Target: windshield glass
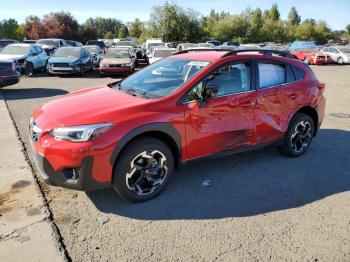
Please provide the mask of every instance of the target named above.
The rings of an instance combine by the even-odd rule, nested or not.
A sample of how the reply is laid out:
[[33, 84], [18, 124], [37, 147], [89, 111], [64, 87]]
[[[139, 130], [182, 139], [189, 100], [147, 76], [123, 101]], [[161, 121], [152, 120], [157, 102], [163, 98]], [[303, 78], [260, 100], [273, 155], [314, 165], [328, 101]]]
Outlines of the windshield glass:
[[97, 54], [98, 52], [99, 54], [99, 51], [97, 47], [84, 47], [84, 49], [91, 53]]
[[159, 57], [161, 58], [169, 56], [175, 53], [177, 52], [174, 50], [170, 50], [172, 49], [168, 50], [164, 49], [165, 50], [156, 50], [158, 49], [154, 50], [154, 57]]
[[209, 64], [209, 61], [198, 61], [187, 59], [181, 59], [167, 58], [149, 66], [121, 82], [118, 83], [115, 87], [125, 91], [135, 91], [135, 93], [140, 94], [148, 98], [160, 98], [165, 97], [172, 93], [180, 87]]
[[28, 46], [20, 46], [8, 45], [2, 49], [0, 53], [2, 54], [15, 55], [22, 55], [26, 54], [27, 50], [28, 50]]
[[115, 46], [133, 46], [134, 44], [132, 42], [126, 41], [120, 41], [116, 43]]
[[350, 53], [350, 47], [338, 47], [339, 51], [345, 53]]
[[38, 39], [37, 44], [39, 44], [47, 45], [55, 47], [59, 47], [59, 43], [58, 41], [50, 40], [46, 40], [42, 39], [44, 40], [39, 40]]
[[130, 55], [127, 49], [109, 49], [105, 55], [105, 57], [110, 58], [130, 58]]
[[56, 57], [80, 57], [80, 48], [61, 48], [57, 49], [53, 56]]

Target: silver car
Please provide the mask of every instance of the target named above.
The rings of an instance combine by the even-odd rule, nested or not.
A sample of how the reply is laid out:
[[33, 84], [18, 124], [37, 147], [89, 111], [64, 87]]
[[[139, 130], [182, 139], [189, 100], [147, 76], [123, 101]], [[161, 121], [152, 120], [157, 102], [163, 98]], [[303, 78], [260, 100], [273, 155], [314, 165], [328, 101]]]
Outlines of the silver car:
[[325, 47], [320, 51], [330, 56], [333, 61], [339, 64], [350, 64], [350, 46], [331, 46], [329, 47]]
[[103, 58], [103, 51], [99, 46], [95, 45], [87, 45], [82, 47], [84, 48], [84, 49], [90, 53], [91, 53], [93, 60], [93, 62], [94, 66], [98, 67], [100, 63], [100, 62]]

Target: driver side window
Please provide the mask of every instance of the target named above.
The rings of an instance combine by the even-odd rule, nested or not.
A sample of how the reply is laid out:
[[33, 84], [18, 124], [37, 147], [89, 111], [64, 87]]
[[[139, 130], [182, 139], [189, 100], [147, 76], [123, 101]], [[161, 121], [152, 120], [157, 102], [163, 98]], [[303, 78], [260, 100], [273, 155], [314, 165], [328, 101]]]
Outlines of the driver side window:
[[249, 91], [250, 89], [250, 63], [240, 63], [238, 64], [229, 64], [222, 66], [215, 70], [207, 77], [190, 90], [190, 91], [187, 95], [187, 101], [201, 100], [204, 87], [212, 86], [216, 87], [218, 91], [216, 96], [218, 97], [228, 95]]

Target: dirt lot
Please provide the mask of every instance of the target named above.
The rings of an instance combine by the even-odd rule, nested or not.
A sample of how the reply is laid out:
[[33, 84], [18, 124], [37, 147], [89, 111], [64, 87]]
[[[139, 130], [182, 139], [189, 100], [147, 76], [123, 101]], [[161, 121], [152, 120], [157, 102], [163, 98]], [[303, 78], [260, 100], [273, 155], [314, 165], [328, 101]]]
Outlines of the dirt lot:
[[[68, 190], [43, 185], [44, 192], [70, 258], [74, 261], [265, 261], [350, 261], [350, 85], [350, 66], [316, 66], [312, 68], [321, 80], [325, 82], [327, 103], [326, 116], [322, 127], [309, 152], [303, 157], [296, 159], [285, 158], [274, 147], [255, 152], [190, 164], [180, 171], [167, 189], [157, 198], [152, 201], [140, 204], [131, 204], [122, 201], [110, 190], [87, 193]], [[44, 74], [38, 74], [31, 78], [23, 78], [19, 84], [2, 90], [21, 137], [27, 147], [27, 127], [31, 114], [35, 108], [56, 97], [81, 88], [114, 81], [109, 78], [99, 78], [95, 72], [82, 77], [48, 77]], [[211, 187], [202, 187], [201, 182], [205, 179], [211, 179]], [[97, 219], [102, 216], [110, 220], [102, 225]]]

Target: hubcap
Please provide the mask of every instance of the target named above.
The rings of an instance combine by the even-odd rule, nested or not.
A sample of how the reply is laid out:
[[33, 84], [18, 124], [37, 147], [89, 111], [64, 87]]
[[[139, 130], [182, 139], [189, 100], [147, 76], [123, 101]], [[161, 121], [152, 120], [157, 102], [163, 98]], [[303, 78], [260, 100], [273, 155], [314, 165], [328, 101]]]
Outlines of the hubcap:
[[167, 175], [168, 170], [166, 158], [159, 150], [155, 150], [153, 151], [145, 151], [139, 154], [132, 160], [130, 164], [130, 168], [126, 175], [126, 184], [129, 190], [137, 195], [141, 196], [145, 196], [150, 194], [154, 192], [164, 182]]
[[301, 121], [301, 122], [297, 124], [291, 137], [291, 144], [294, 151], [294, 152], [299, 153], [301, 152], [309, 146], [312, 136], [312, 128], [310, 123], [306, 121]]

